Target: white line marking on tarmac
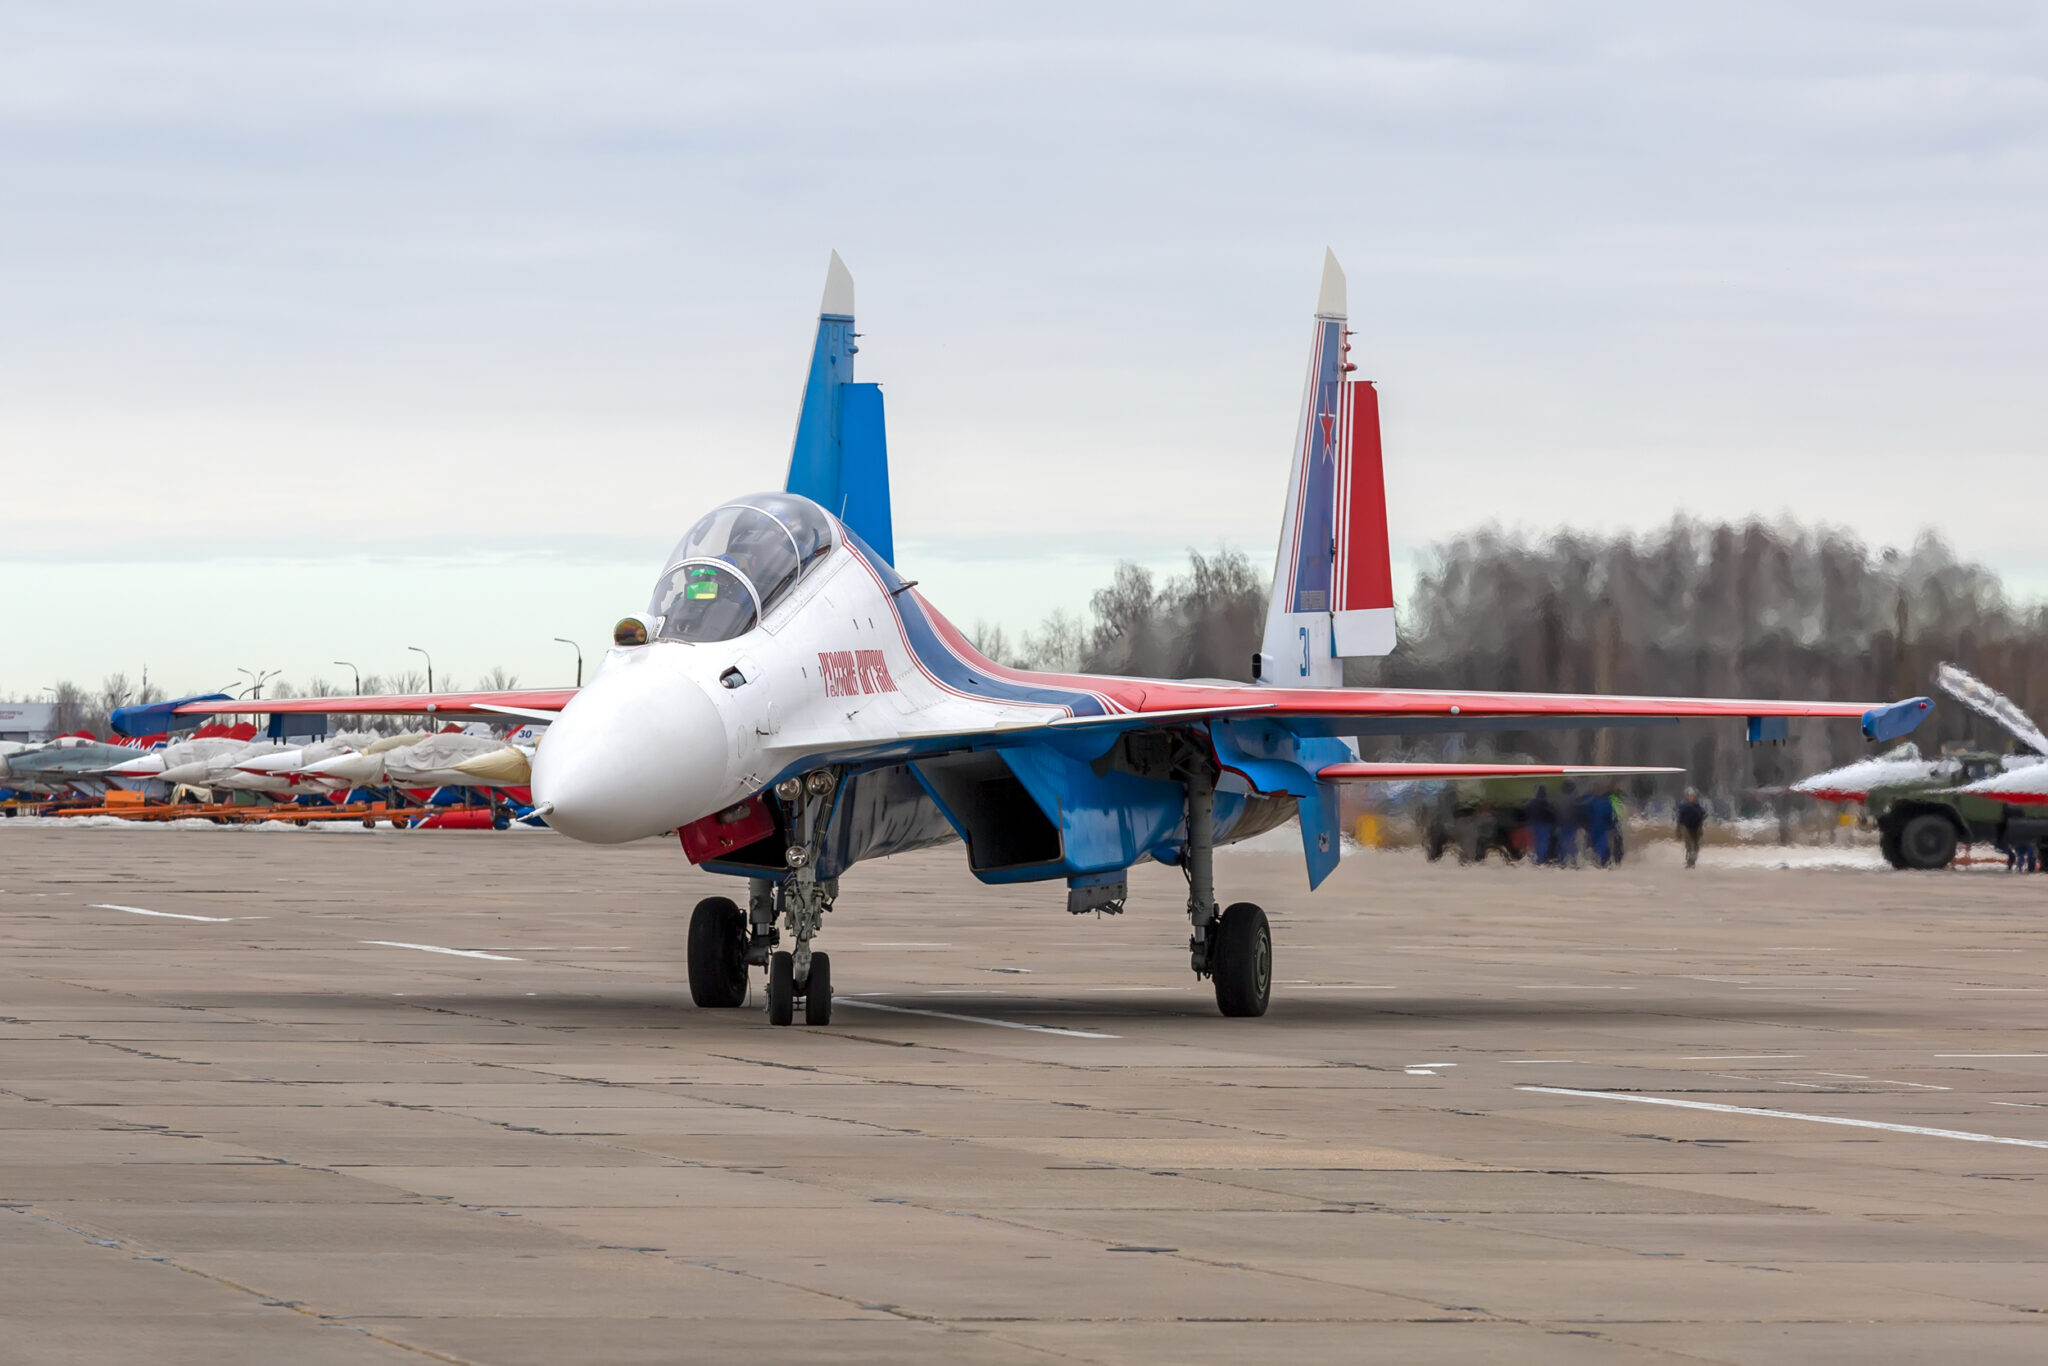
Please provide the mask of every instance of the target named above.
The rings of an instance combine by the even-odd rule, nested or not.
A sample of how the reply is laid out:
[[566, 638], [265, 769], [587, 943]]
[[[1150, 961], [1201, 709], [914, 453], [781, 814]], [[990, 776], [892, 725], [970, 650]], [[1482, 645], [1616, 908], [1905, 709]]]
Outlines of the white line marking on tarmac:
[[860, 947], [932, 949], [952, 948], [951, 943], [930, 941], [873, 941], [860, 943]]
[[367, 945], [409, 949], [447, 955], [496, 961], [523, 962], [520, 958], [480, 951], [464, 950], [448, 947], [397, 941], [359, 941]]
[[1712, 1112], [1794, 1120], [1907, 1134], [2044, 1149], [2048, 1149], [2048, 1141], [2023, 1139], [1972, 1132], [1805, 1113], [1652, 1096], [1539, 1086], [1518, 1086], [1521, 1091], [1630, 1102]]
[[1113, 1034], [1045, 1026], [949, 1012], [911, 1008], [834, 996], [835, 1005], [922, 1016], [1063, 1036], [1093, 1039], [1115, 1039], [1121, 1037]]
[[1683, 1055], [1682, 1060], [1786, 1060], [1803, 1059], [1804, 1055]]
[[2048, 1058], [2048, 1053], [1959, 1053], [1955, 1054], [1937, 1054], [1932, 1056], [1944, 1059], [1987, 1059], [2036, 1058]]
[[1506, 1065], [1539, 1064], [1576, 1064], [1579, 1060], [1561, 1059], [1520, 1059], [1518, 1060], [1503, 1060]]
[[105, 904], [93, 904], [91, 908], [98, 909], [110, 909], [139, 915], [209, 923], [229, 923], [235, 918], [229, 917], [214, 917], [161, 911], [123, 905]]

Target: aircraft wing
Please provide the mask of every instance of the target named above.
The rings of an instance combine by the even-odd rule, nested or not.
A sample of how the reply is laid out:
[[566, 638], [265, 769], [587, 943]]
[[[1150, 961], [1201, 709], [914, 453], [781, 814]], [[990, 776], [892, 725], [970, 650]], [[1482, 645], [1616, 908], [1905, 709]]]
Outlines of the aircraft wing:
[[1296, 689], [1147, 682], [1130, 701], [1104, 688], [1140, 719], [1153, 711], [1193, 716], [1237, 712], [1235, 719], [1272, 720], [1301, 735], [1344, 736], [1648, 724], [1691, 718], [1739, 718], [1749, 721], [1753, 739], [1783, 739], [1783, 727], [1767, 723], [1788, 718], [1857, 718], [1872, 741], [1888, 741], [1909, 732], [1932, 710], [1929, 698], [1916, 698], [1894, 703], [1699, 698], [1363, 688]]
[[437, 717], [487, 718], [506, 715], [551, 721], [577, 692], [572, 688], [341, 697], [307, 697], [287, 699], [197, 700], [176, 706], [177, 715], [254, 714], [374, 715], [429, 715]]

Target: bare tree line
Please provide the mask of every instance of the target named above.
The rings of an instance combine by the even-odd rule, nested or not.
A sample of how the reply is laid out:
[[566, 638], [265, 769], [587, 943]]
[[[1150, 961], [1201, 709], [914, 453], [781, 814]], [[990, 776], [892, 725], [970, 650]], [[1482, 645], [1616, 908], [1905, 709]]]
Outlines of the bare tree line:
[[[1400, 644], [1391, 657], [1349, 662], [1346, 680], [1354, 685], [1882, 701], [1932, 693], [1934, 666], [1951, 659], [2000, 687], [2037, 719], [2048, 712], [2048, 606], [2014, 604], [1989, 568], [1959, 560], [1937, 536], [1925, 536], [1909, 550], [1871, 549], [1848, 533], [1786, 521], [1707, 524], [1681, 518], [1647, 535], [1566, 533], [1538, 539], [1485, 528], [1431, 548], [1401, 621]], [[1269, 580], [1241, 551], [1191, 552], [1188, 571], [1162, 580], [1127, 562], [1092, 599], [1086, 623], [1060, 612], [1013, 644], [999, 629], [979, 628], [976, 642], [1000, 661], [1030, 667], [1160, 676], [1246, 679], [1262, 628]], [[1681, 765], [1703, 790], [1727, 799], [1860, 757], [1869, 750], [1852, 722], [1797, 722], [1786, 745], [1749, 747], [1739, 724], [1694, 722], [1644, 728], [1517, 733], [1430, 742], [1433, 750], [1523, 754], [1543, 760]], [[1946, 705], [1913, 737], [1927, 752], [1953, 741], [2004, 751], [2011, 739], [1960, 706]]]

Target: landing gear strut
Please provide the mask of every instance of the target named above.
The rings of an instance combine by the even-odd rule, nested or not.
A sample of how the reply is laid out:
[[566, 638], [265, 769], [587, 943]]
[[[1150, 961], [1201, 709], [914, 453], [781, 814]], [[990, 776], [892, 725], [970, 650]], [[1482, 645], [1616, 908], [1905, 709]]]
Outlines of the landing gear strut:
[[1252, 903], [1235, 903], [1219, 914], [1214, 895], [1214, 775], [1197, 762], [1186, 780], [1186, 800], [1188, 840], [1184, 863], [1189, 885], [1188, 912], [1192, 928], [1189, 944], [1192, 968], [1198, 977], [1212, 978], [1219, 1011], [1227, 1017], [1256, 1017], [1265, 1014], [1270, 996], [1272, 956], [1270, 929], [1263, 909]]
[[836, 880], [819, 879], [816, 867], [838, 778], [831, 769], [821, 769], [799, 778], [786, 779], [776, 786], [776, 795], [785, 803], [792, 840], [784, 855], [791, 871], [777, 884], [762, 883], [770, 889], [767, 945], [777, 942], [774, 921], [777, 902], [794, 944], [791, 951], [773, 951], [768, 958], [768, 1014], [771, 1025], [792, 1024], [797, 998], [803, 1001], [806, 1024], [829, 1025], [831, 1014], [830, 956], [810, 947], [837, 892]]
[[[766, 1006], [771, 1025], [793, 1024], [799, 1000], [808, 1025], [829, 1024], [832, 1000], [829, 956], [810, 947], [837, 892], [837, 881], [817, 878], [816, 865], [838, 780], [833, 770], [821, 769], [799, 778], [786, 779], [775, 787], [776, 795], [784, 804], [791, 841], [784, 854], [789, 872], [781, 876], [750, 878], [747, 910], [724, 897], [707, 898], [696, 906], [690, 922], [688, 955], [691, 996], [699, 1007], [732, 1008], [746, 1004], [751, 966], [767, 967]], [[792, 950], [781, 950], [781, 921], [795, 944]]]

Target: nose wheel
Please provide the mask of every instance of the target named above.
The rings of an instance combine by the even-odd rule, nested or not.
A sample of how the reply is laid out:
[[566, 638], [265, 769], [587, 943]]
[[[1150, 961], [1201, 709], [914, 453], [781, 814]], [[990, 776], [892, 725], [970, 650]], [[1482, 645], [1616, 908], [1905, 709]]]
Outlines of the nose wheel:
[[811, 953], [807, 979], [800, 991], [795, 980], [795, 962], [793, 953], [780, 951], [772, 955], [769, 962], [767, 997], [768, 1018], [771, 1025], [784, 1026], [794, 1023], [796, 1003], [800, 996], [803, 1000], [805, 1024], [815, 1026], [829, 1025], [831, 1014], [830, 962], [828, 953], [816, 952]]

